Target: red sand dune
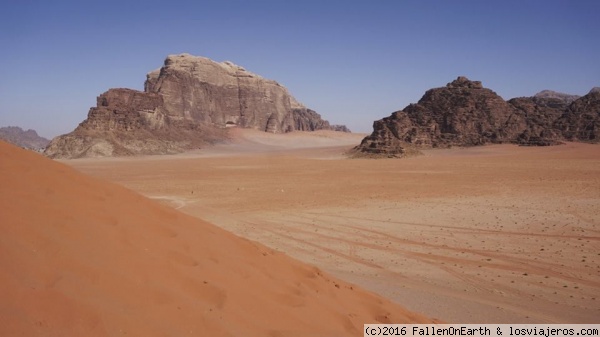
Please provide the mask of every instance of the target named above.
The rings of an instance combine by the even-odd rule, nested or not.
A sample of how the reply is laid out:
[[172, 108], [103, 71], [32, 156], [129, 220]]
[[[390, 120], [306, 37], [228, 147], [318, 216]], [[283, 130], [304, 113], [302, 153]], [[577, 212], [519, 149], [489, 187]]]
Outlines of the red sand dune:
[[364, 323], [389, 322], [400, 323], [429, 321], [426, 317], [412, 313], [384, 299], [326, 275], [318, 270], [258, 244], [238, 237], [215, 226], [156, 203], [121, 186], [86, 176], [66, 166], [0, 141], [0, 299], [0, 336], [182, 336], [193, 335], [234, 336], [359, 335]]

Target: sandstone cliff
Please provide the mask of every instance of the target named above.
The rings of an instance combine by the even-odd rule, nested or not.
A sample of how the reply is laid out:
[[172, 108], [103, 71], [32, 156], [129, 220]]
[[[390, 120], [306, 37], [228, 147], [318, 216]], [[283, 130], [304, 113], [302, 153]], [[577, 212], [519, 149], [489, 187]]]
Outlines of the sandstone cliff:
[[88, 116], [73, 132], [54, 138], [46, 149], [45, 154], [52, 158], [72, 158], [133, 155], [148, 154], [168, 154], [177, 153], [224, 139], [226, 135], [224, 130], [190, 120], [171, 118], [168, 111], [164, 107], [163, 97], [155, 93], [147, 93], [129, 89], [118, 88], [110, 90], [97, 97], [97, 106], [90, 109]]
[[366, 156], [403, 157], [410, 154], [418, 153], [419, 148], [481, 145], [491, 143], [511, 143], [540, 146], [560, 144], [562, 140], [576, 141], [599, 142], [600, 93], [593, 91], [582, 97], [544, 91], [533, 97], [516, 98], [507, 102], [490, 89], [484, 88], [480, 81], [471, 81], [464, 77], [459, 77], [444, 87], [428, 90], [418, 103], [412, 104], [390, 116], [374, 122], [373, 133], [365, 138], [354, 150], [355, 155]]
[[252, 73], [230, 62], [217, 63], [207, 58], [182, 54], [167, 56], [163, 67], [147, 74], [144, 92], [128, 89], [111, 89], [98, 97], [96, 107], [91, 108], [86, 119], [72, 132], [54, 139], [46, 151], [47, 155], [54, 158], [73, 158], [93, 156], [109, 156], [176, 153], [226, 139], [225, 126], [235, 126], [279, 133], [297, 130], [308, 131], [333, 128], [320, 115], [302, 105], [281, 84]]

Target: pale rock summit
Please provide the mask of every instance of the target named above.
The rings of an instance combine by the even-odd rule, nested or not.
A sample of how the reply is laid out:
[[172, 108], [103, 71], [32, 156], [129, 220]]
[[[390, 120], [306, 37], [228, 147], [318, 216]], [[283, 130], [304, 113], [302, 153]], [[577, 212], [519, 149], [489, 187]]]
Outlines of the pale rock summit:
[[543, 90], [533, 96], [534, 97], [540, 99], [555, 99], [560, 100], [567, 104], [572, 102], [577, 99], [581, 97], [582, 96], [568, 94], [554, 91], [552, 90]]

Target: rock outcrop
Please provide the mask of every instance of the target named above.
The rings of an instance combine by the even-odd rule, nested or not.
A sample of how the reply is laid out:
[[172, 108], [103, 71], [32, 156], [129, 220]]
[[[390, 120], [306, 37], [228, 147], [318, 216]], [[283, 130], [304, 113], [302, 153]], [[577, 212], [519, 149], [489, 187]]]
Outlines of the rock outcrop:
[[347, 126], [343, 125], [334, 124], [336, 125], [330, 125], [331, 130], [339, 132], [351, 133], [351, 131]]
[[488, 143], [500, 143], [516, 137], [526, 126], [525, 120], [514, 107], [506, 102], [493, 91], [485, 88], [477, 81], [471, 81], [464, 77], [460, 77], [443, 87], [428, 90], [417, 104], [411, 104], [402, 110], [395, 112], [389, 117], [374, 122], [372, 134], [364, 139], [357, 149], [359, 152], [394, 157], [401, 157], [407, 154], [406, 150], [407, 144], [418, 147], [438, 147], [482, 145]]
[[35, 130], [30, 129], [26, 131], [19, 127], [15, 126], [10, 126], [6, 127], [0, 127], [0, 139], [4, 140], [8, 142], [16, 145], [23, 148], [39, 151], [42, 150], [49, 144], [50, 140], [43, 137], [39, 136]]
[[592, 93], [580, 98], [576, 96], [544, 91], [533, 97], [516, 98], [507, 102], [490, 89], [484, 88], [480, 81], [471, 81], [464, 77], [459, 77], [444, 87], [428, 90], [418, 103], [412, 104], [390, 116], [374, 122], [373, 133], [365, 138], [354, 150], [356, 156], [401, 157], [417, 153], [419, 148], [429, 148], [459, 146], [473, 146], [494, 143], [511, 143], [540, 146], [560, 144], [563, 140], [576, 141], [597, 142], [599, 138], [599, 101], [600, 93]]
[[72, 133], [55, 138], [46, 151], [47, 155], [54, 158], [73, 158], [93, 156], [110, 156], [176, 153], [226, 139], [225, 127], [234, 126], [257, 129], [267, 132], [281, 133], [298, 130], [309, 131], [333, 128], [320, 115], [302, 105], [281, 84], [252, 73], [230, 62], [217, 63], [207, 58], [182, 54], [167, 56], [163, 67], [147, 74], [144, 92], [128, 89], [111, 89], [98, 97], [97, 106], [90, 109], [88, 116]]
[[188, 119], [172, 118], [169, 113], [164, 107], [164, 101], [161, 95], [154, 93], [149, 93], [128, 89], [119, 88], [110, 90], [97, 97], [97, 106], [90, 109], [88, 116], [73, 132], [54, 138], [46, 149], [45, 154], [52, 158], [71, 158], [136, 155], [147, 154], [172, 154], [199, 147], [224, 139], [226, 135], [225, 130]]
[[[546, 90], [531, 97], [524, 97], [514, 98], [508, 101], [512, 105], [519, 110], [519, 112], [525, 119], [527, 126], [519, 136], [513, 141], [521, 145], [541, 146], [552, 145], [559, 145], [564, 138], [560, 129], [556, 129], [554, 125], [557, 119], [563, 115], [573, 97], [579, 96], [556, 93], [548, 90]], [[545, 94], [539, 95], [542, 93], [555, 93], [553, 94]]]
[[600, 90], [596, 90], [592, 89], [588, 94], [574, 101], [569, 106], [564, 114], [554, 123], [554, 127], [560, 130], [565, 140], [574, 141], [597, 143], [600, 142]]

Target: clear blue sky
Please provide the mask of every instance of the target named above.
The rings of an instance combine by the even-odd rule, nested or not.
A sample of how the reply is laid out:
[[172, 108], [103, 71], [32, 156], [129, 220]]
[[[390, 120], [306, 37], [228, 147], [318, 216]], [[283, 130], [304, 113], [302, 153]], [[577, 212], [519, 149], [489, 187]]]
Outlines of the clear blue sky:
[[51, 137], [71, 131], [83, 120], [98, 95], [112, 87], [124, 87], [142, 90], [146, 73], [161, 66], [166, 55], [185, 52], [219, 61], [230, 60], [261, 76], [275, 80], [288, 88], [295, 97], [333, 123], [347, 124], [353, 131], [370, 132], [373, 121], [418, 100], [427, 89], [442, 86], [461, 75], [480, 81], [506, 99], [518, 96], [530, 96], [544, 89], [582, 95], [600, 84], [600, 1], [482, 1], [445, 0], [311, 1], [164, 1], [54, 1], [0, 0], [0, 126], [13, 125], [37, 129], [42, 136]]

